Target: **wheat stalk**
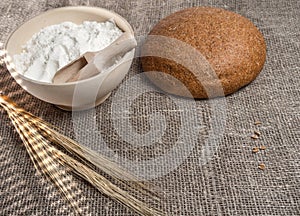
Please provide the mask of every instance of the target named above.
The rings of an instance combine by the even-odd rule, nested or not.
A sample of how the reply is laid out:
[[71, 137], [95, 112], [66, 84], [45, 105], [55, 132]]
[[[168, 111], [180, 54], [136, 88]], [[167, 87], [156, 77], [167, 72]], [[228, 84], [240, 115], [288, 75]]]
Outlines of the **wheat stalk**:
[[[41, 119], [20, 108], [6, 96], [0, 94], [0, 105], [5, 109], [22, 140], [37, 170], [41, 171], [41, 173], [59, 189], [78, 215], [82, 215], [83, 210], [80, 208], [76, 194], [68, 184], [69, 174], [71, 172], [82, 178], [94, 186], [98, 190], [109, 197], [123, 204], [141, 215], [165, 215], [162, 211], [150, 207], [146, 204], [129, 193], [138, 191], [145, 195], [149, 195], [158, 202], [159, 198], [152, 192], [134, 176], [125, 171], [120, 167], [102, 155], [83, 146], [53, 129], [53, 127]], [[95, 168], [97, 168], [110, 178], [108, 178], [98, 173]], [[115, 182], [127, 188], [126, 191], [113, 182]], [[68, 153], [65, 153], [59, 148], [63, 148]]]

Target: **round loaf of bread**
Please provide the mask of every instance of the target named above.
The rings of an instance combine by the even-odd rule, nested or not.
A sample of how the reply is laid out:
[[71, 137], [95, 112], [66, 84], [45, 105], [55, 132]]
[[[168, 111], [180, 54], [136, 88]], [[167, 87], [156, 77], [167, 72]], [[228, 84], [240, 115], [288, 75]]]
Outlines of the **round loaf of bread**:
[[[209, 98], [231, 94], [252, 81], [256, 78], [262, 69], [266, 58], [266, 45], [262, 34], [252, 22], [243, 16], [237, 14], [223, 9], [207, 7], [194, 7], [174, 13], [160, 21], [150, 32], [142, 48], [141, 58], [143, 71], [147, 72], [152, 71], [152, 73], [146, 73], [147, 77], [157, 86], [163, 90], [172, 94], [197, 98]], [[183, 90], [183, 85], [190, 91]]]

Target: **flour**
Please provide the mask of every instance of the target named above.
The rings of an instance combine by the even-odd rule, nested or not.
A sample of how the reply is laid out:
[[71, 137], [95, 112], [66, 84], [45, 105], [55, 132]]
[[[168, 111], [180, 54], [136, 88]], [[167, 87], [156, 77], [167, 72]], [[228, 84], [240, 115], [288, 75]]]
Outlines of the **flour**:
[[122, 32], [113, 22], [109, 21], [99, 23], [95, 22], [85, 21], [82, 25], [77, 25], [71, 22], [66, 22], [56, 25], [49, 26], [36, 33], [26, 44], [23, 48], [24, 49], [22, 53], [14, 56], [14, 61], [17, 71], [23, 74], [27, 77], [39, 81], [51, 83], [56, 72], [61, 68], [88, 51], [98, 51], [104, 48], [110, 44], [120, 36]]

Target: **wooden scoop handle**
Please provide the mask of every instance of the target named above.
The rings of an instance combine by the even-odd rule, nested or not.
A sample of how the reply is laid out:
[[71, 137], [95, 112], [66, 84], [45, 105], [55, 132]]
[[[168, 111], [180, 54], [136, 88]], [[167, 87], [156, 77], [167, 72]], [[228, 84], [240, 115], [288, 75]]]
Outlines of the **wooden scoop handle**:
[[108, 46], [102, 50], [97, 52], [88, 52], [78, 58], [62, 68], [57, 72], [52, 80], [52, 83], [59, 84], [81, 80], [88, 78], [101, 72], [106, 65], [109, 64], [111, 59], [117, 55], [127, 52], [134, 48], [137, 44], [132, 34], [125, 31], [121, 36]]
[[[125, 40], [129, 40], [134, 37], [133, 36], [131, 33], [127, 32], [124, 33], [112, 43], [110, 45], [103, 49], [108, 49], [106, 50], [110, 49], [110, 47], [120, 43], [121, 42]], [[88, 63], [90, 63], [99, 52], [100, 51], [98, 51], [96, 52], [88, 52], [83, 55]], [[102, 52], [102, 50], [101, 50], [100, 52]]]
[[124, 54], [136, 47], [137, 43], [133, 36], [131, 34], [127, 33], [123, 33], [123, 35], [118, 38], [118, 39], [108, 46], [102, 50], [96, 53], [86, 53], [84, 56], [89, 63], [84, 67], [76, 73], [69, 79], [68, 78], [67, 82], [72, 82], [81, 80], [89, 78], [98, 74], [102, 71], [109, 66], [113, 65], [112, 59], [117, 56], [120, 55]]

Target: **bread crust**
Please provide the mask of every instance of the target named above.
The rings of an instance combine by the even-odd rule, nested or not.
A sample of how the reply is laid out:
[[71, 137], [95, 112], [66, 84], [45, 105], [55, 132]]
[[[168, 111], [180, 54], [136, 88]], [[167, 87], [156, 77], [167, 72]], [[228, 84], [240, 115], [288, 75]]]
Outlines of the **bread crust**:
[[[142, 48], [142, 67], [145, 72], [150, 71], [157, 71], [169, 74], [184, 84], [190, 92], [190, 95], [183, 90], [181, 85], [177, 85], [170, 78], [161, 73], [146, 73], [148, 78], [157, 86], [163, 90], [172, 94], [183, 96], [198, 98], [208, 98], [231, 94], [252, 81], [256, 78], [262, 69], [266, 59], [266, 45], [262, 34], [258, 29], [251, 21], [244, 17], [235, 13], [220, 8], [204, 7], [190, 8], [174, 13], [163, 19], [151, 30], [148, 38]], [[199, 52], [212, 69], [209, 73], [215, 73], [213, 77], [218, 77], [218, 82], [214, 79], [202, 79], [204, 73], [203, 70], [207, 70], [200, 67], [191, 70], [191, 65], [199, 62], [199, 59], [189, 54], [193, 48]], [[185, 50], [176, 48], [176, 43], [171, 46], [166, 43], [158, 43], [155, 36], [163, 36], [161, 37], [177, 40], [187, 45]], [[180, 62], [174, 61], [173, 56], [181, 55]]]

